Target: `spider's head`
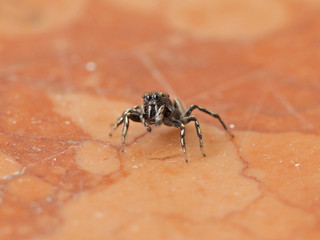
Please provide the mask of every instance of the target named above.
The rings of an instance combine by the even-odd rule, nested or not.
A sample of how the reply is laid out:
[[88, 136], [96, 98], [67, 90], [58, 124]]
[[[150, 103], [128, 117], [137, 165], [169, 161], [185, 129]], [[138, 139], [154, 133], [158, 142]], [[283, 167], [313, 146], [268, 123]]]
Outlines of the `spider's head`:
[[166, 99], [169, 99], [169, 95], [165, 93], [161, 92], [150, 92], [143, 95], [144, 102], [144, 105], [148, 104], [157, 105], [161, 105], [165, 102], [162, 102]]
[[150, 92], [143, 95], [143, 103], [146, 116], [147, 119], [152, 123], [156, 123], [161, 120], [162, 121], [164, 111], [166, 111], [165, 107], [171, 102], [167, 93], [159, 92]]

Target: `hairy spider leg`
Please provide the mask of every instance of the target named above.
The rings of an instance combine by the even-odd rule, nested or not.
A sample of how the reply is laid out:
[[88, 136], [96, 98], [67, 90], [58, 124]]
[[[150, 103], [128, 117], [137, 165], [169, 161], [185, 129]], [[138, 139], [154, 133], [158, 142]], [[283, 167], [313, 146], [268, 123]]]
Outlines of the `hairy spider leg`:
[[124, 118], [124, 114], [120, 117], [119, 117], [116, 124], [110, 124], [114, 127], [113, 128], [109, 134], [109, 136], [113, 136], [114, 133], [118, 126], [123, 123]]
[[140, 109], [140, 117], [139, 115], [140, 119], [140, 122], [142, 122], [146, 128], [148, 132], [151, 132], [151, 128], [148, 123], [147, 124], [144, 117], [145, 115], [144, 109], [142, 105], [137, 105], [139, 106], [134, 106]]
[[124, 117], [124, 124], [122, 134], [122, 142], [121, 151], [124, 152], [125, 150], [125, 137], [126, 137], [129, 126], [129, 120], [128, 115], [127, 113]]
[[196, 105], [192, 105], [185, 111], [184, 116], [186, 117], [190, 116], [191, 112], [197, 108], [201, 111], [202, 111], [218, 119], [222, 125], [223, 127], [227, 132], [230, 136], [231, 137], [233, 138], [234, 136], [227, 128], [226, 126], [218, 114], [212, 112], [200, 106]]
[[205, 152], [203, 148], [203, 142], [201, 130], [200, 125], [198, 121], [195, 117], [191, 116], [183, 118], [180, 120], [185, 124], [190, 123], [188, 122], [193, 121], [195, 122], [195, 126], [197, 133], [199, 139], [200, 145], [201, 154], [204, 156], [206, 156]]
[[123, 120], [124, 120], [124, 116], [126, 116], [127, 115], [129, 111], [134, 110], [135, 110], [141, 107], [141, 105], [137, 105], [133, 107], [124, 111], [123, 113], [118, 119], [116, 124], [112, 124], [110, 125], [114, 127], [113, 128], [109, 134], [109, 136], [112, 136], [115, 131], [120, 124], [122, 124]]
[[181, 132], [180, 130], [180, 141], [183, 152], [184, 158], [186, 163], [188, 163], [187, 155], [186, 153], [185, 136], [185, 128], [184, 124], [179, 121], [175, 120], [173, 120], [172, 123], [173, 123], [175, 127], [180, 128]]
[[[112, 136], [117, 128], [118, 126], [122, 124], [126, 115], [130, 115], [129, 118], [134, 121], [137, 122], [142, 122], [146, 128], [149, 132], [151, 131], [151, 127], [145, 122], [144, 113], [143, 107], [141, 105], [137, 105], [123, 112], [123, 113], [118, 119], [116, 124], [113, 124], [114, 126], [110, 133], [109, 132], [109, 136]], [[136, 109], [140, 109], [140, 112], [136, 111]], [[137, 121], [137, 117], [139, 118]]]
[[[134, 108], [133, 108], [126, 110], [118, 120], [117, 124], [114, 126], [113, 130], [108, 134], [112, 137], [113, 133], [118, 126], [124, 122], [124, 124], [122, 132], [122, 142], [121, 151], [124, 152], [125, 150], [125, 139], [128, 131], [129, 125], [129, 119], [135, 122], [141, 122], [141, 119], [144, 119], [144, 117], [141, 118], [142, 113], [134, 110]], [[145, 122], [145, 126], [149, 127], [149, 129], [147, 128], [148, 131], [152, 131], [151, 130], [150, 126], [146, 123]]]
[[141, 114], [142, 113], [135, 111], [131, 110], [125, 114], [123, 118], [124, 120], [124, 124], [122, 134], [122, 142], [121, 151], [124, 152], [125, 150], [125, 139], [128, 131], [129, 125], [129, 119], [136, 122], [140, 122], [141, 120], [140, 116]]

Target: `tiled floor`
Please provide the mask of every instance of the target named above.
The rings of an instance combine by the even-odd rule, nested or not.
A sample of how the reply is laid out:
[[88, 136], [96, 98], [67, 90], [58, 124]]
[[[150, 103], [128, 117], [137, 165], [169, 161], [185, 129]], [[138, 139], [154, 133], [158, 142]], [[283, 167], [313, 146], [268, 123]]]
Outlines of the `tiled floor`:
[[[192, 0], [188, 1], [170, 0], [103, 0], [19, 1], [1, 0], [0, 6], [0, 240], [33, 239], [63, 240], [148, 239], [240, 239], [277, 240], [320, 239], [320, 31], [320, 5], [318, 0], [299, 1], [295, 0]], [[231, 140], [218, 122], [201, 112], [193, 112], [199, 118], [204, 138], [206, 157], [200, 155], [199, 142], [193, 124], [187, 125], [186, 140], [189, 163], [184, 162], [180, 144], [178, 129], [163, 127], [155, 128], [148, 134], [142, 124], [131, 123], [125, 153], [120, 153], [121, 129], [110, 139], [110, 124], [127, 108], [142, 103], [141, 95], [150, 90], [161, 90], [181, 99], [186, 105], [199, 104], [219, 113], [236, 137]]]

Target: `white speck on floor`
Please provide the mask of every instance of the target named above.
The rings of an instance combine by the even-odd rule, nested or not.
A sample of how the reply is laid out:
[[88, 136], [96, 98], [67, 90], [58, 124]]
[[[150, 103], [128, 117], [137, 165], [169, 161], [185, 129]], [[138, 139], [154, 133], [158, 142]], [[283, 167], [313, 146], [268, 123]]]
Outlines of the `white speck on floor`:
[[97, 70], [96, 69], [96, 63], [91, 61], [89, 63], [88, 61], [85, 65], [86, 70], [90, 72]]

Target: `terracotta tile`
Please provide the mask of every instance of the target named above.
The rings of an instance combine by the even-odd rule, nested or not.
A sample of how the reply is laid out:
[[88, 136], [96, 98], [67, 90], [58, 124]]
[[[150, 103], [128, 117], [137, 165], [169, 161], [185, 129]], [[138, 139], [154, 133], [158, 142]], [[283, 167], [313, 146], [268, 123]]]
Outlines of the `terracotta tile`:
[[[319, 58], [319, 0], [302, 1], [202, 0], [179, 1], [75, 0], [49, 2], [33, 1], [20, 2], [4, 0], [0, 5], [0, 239], [7, 240], [33, 239], [182, 239], [279, 239], [283, 240], [320, 239], [319, 181], [320, 177], [319, 154], [320, 105]], [[217, 120], [196, 110], [192, 113], [199, 119], [202, 130], [206, 158], [201, 155], [198, 137], [193, 123], [186, 126], [186, 145], [189, 164], [185, 163], [180, 145], [179, 129], [161, 126], [148, 133], [142, 124], [131, 123], [126, 140], [125, 152], [121, 151], [121, 127], [110, 137], [111, 126], [125, 110], [142, 102], [142, 94], [153, 90], [167, 91], [172, 99], [179, 97], [186, 107], [198, 103], [219, 114], [236, 137], [231, 139]]]

